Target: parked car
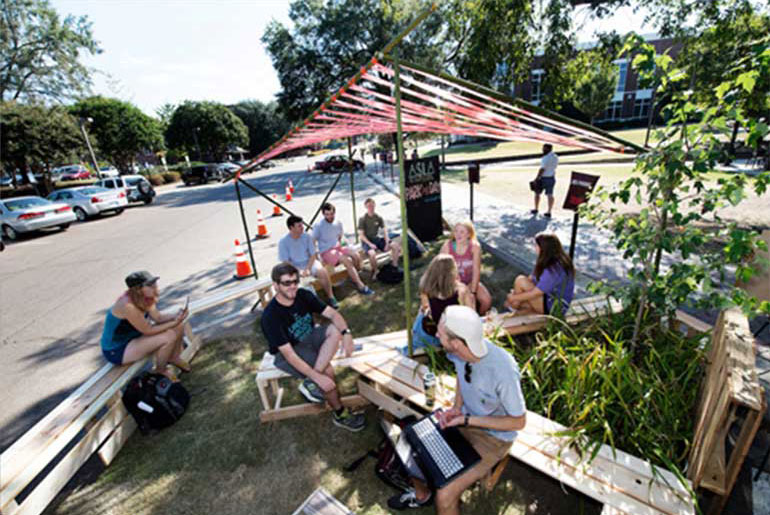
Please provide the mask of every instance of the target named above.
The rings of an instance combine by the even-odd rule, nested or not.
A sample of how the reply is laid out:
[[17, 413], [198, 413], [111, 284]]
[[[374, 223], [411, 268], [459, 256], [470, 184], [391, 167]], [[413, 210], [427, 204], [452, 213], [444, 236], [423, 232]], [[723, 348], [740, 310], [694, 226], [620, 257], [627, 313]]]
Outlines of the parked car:
[[109, 189], [119, 189], [125, 191], [128, 202], [143, 202], [150, 205], [156, 195], [155, 190], [146, 178], [140, 175], [123, 175], [125, 176], [103, 179], [97, 182], [93, 185]]
[[34, 231], [41, 229], [57, 226], [63, 230], [67, 229], [76, 218], [71, 206], [64, 203], [54, 203], [40, 197], [32, 196], [26, 196], [0, 200], [0, 228], [4, 239], [13, 241], [18, 238], [19, 233]]
[[184, 170], [182, 174], [182, 179], [185, 185], [196, 184], [205, 184], [211, 180], [217, 180], [222, 178], [222, 172], [218, 165], [212, 164], [205, 165], [198, 165]]
[[[315, 162], [315, 169], [319, 170], [323, 173], [337, 173], [348, 170], [349, 165], [349, 161], [347, 157], [340, 155], [330, 155], [323, 160]], [[363, 170], [365, 165], [362, 161], [354, 159], [353, 164], [355, 170]]]
[[228, 178], [234, 175], [237, 171], [242, 168], [236, 164], [228, 162], [224, 162], [226, 163], [221, 163], [217, 165], [221, 173], [222, 177], [226, 177]]
[[57, 169], [60, 171], [58, 180], [63, 181], [81, 180], [90, 178], [90, 173], [87, 168], [81, 165], [70, 165]]
[[115, 177], [119, 176], [119, 172], [114, 166], [108, 165], [109, 166], [104, 166], [100, 167], [99, 172], [102, 178], [109, 177]]
[[[9, 175], [2, 175], [4, 176], [0, 176], [0, 186], [9, 187], [13, 185], [13, 181], [11, 176]], [[21, 184], [23, 180], [23, 178], [21, 174], [16, 174], [16, 182], [17, 184]]]
[[113, 211], [117, 214], [121, 214], [128, 204], [125, 191], [115, 189], [111, 190], [106, 188], [91, 186], [82, 187], [68, 188], [56, 191], [47, 197], [50, 202], [62, 202], [71, 206], [76, 216], [79, 221], [85, 221], [89, 216], [93, 216], [101, 214], [105, 212]]

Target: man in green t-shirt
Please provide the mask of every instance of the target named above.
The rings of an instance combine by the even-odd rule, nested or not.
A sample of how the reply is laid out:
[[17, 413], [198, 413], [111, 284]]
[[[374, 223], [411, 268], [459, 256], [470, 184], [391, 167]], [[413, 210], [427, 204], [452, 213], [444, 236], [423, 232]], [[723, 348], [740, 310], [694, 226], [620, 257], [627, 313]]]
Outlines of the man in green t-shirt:
[[[378, 250], [384, 252], [390, 252], [393, 265], [398, 267], [398, 258], [400, 257], [401, 245], [400, 237], [396, 234], [389, 234], [383, 218], [379, 215], [375, 213], [375, 201], [371, 198], [367, 198], [364, 203], [367, 212], [359, 219], [358, 226], [358, 231], [363, 250], [367, 253], [372, 271], [372, 278], [376, 278], [377, 272], [377, 265], [376, 254]], [[383, 237], [379, 236], [381, 229]]]

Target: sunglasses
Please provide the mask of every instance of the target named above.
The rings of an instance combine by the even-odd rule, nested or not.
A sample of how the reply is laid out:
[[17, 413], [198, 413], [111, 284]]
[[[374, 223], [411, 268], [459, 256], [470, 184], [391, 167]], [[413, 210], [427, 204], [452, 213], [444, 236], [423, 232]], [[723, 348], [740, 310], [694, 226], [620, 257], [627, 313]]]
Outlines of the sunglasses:
[[295, 279], [291, 280], [281, 281], [278, 283], [282, 286], [287, 287], [297, 285], [299, 284], [299, 279]]
[[465, 363], [464, 374], [464, 378], [467, 383], [471, 383], [471, 377], [472, 371], [471, 364], [467, 362]]

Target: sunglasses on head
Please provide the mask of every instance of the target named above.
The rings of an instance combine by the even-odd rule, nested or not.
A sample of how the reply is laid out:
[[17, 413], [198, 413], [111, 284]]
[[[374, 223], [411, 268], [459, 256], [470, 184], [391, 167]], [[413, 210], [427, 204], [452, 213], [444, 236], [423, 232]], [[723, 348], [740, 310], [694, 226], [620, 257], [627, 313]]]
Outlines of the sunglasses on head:
[[281, 281], [278, 283], [282, 286], [287, 287], [300, 284], [299, 283], [299, 279], [293, 279], [289, 280]]

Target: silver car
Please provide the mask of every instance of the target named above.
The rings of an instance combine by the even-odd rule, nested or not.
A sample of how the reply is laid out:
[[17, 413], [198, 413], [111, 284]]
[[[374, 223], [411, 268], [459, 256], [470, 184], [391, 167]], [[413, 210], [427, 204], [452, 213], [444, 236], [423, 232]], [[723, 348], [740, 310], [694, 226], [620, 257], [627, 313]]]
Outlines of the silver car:
[[63, 202], [71, 206], [76, 216], [79, 221], [85, 221], [88, 217], [98, 215], [106, 212], [113, 211], [117, 214], [121, 214], [128, 204], [126, 192], [122, 190], [111, 190], [106, 188], [93, 186], [86, 186], [84, 187], [77, 187], [58, 190], [48, 196], [48, 200], [54, 202]]
[[68, 228], [71, 222], [75, 221], [76, 217], [71, 206], [63, 203], [53, 203], [43, 198], [34, 196], [26, 196], [0, 200], [0, 229], [5, 240], [16, 240], [19, 233], [28, 232], [50, 227], [57, 226], [64, 230]]

